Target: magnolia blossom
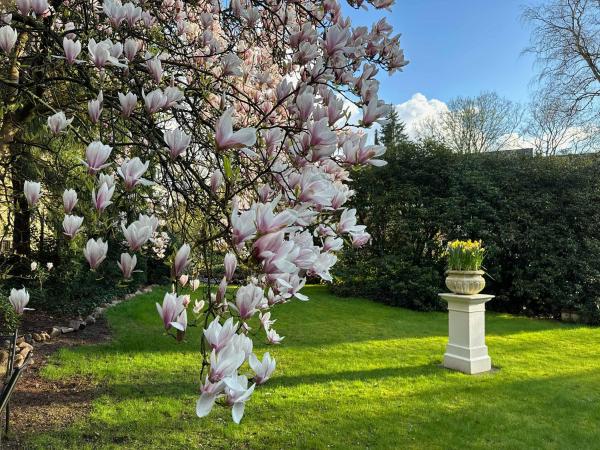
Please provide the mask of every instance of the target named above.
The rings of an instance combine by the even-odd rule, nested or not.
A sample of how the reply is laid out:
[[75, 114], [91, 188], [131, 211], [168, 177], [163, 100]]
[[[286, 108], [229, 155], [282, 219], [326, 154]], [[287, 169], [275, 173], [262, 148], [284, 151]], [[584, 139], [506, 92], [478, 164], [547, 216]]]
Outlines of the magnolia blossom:
[[234, 133], [232, 125], [232, 118], [233, 110], [230, 108], [224, 112], [222, 116], [218, 120], [215, 133], [215, 139], [218, 150], [224, 150], [232, 148], [237, 148], [253, 146], [256, 142], [256, 128], [244, 128]]
[[77, 194], [75, 190], [72, 189], [68, 189], [63, 192], [63, 201], [64, 211], [66, 214], [70, 214], [76, 205], [78, 201]]
[[382, 166], [387, 164], [386, 161], [379, 159], [374, 159], [375, 157], [383, 155], [385, 152], [385, 146], [374, 145], [366, 146], [367, 134], [361, 136], [358, 142], [354, 140], [347, 140], [343, 146], [346, 162], [353, 164], [370, 164], [374, 166]]
[[93, 37], [88, 43], [88, 48], [89, 56], [91, 61], [96, 67], [100, 69], [105, 67], [109, 63], [110, 63], [116, 66], [124, 67], [125, 66], [117, 61], [119, 60], [110, 53], [113, 47], [113, 43], [109, 40], [105, 40], [101, 42], [96, 42]]
[[30, 269], [32, 272], [36, 271], [38, 267], [38, 263], [34, 261], [30, 264]]
[[191, 136], [187, 134], [181, 130], [178, 129], [173, 131], [164, 131], [164, 140], [167, 145], [169, 152], [170, 156], [174, 159], [183, 154], [186, 150], [190, 143]]
[[251, 368], [255, 373], [254, 381], [257, 385], [264, 384], [270, 377], [274, 371], [276, 367], [275, 359], [270, 356], [269, 352], [265, 352], [263, 356], [262, 362], [258, 360], [255, 354], [251, 354], [248, 361]]
[[142, 163], [142, 161], [137, 157], [134, 158], [126, 161], [117, 169], [118, 174], [123, 178], [126, 189], [130, 190], [139, 184], [148, 186], [154, 183], [141, 177], [145, 173], [149, 166], [149, 162]]
[[100, 187], [96, 193], [95, 188], [92, 192], [92, 203], [95, 208], [101, 213], [112, 203], [111, 199], [114, 193], [115, 185], [109, 188], [107, 184], [103, 183]]
[[115, 184], [115, 179], [113, 174], [107, 174], [101, 173], [99, 174], [98, 175], [98, 179], [97, 186], [100, 187], [104, 184], [105, 184], [109, 187], [107, 188], [112, 188]]
[[193, 291], [195, 291], [199, 288], [200, 284], [200, 280], [198, 279], [194, 279], [190, 281], [190, 287], [191, 287]]
[[156, 57], [152, 57], [146, 60], [146, 66], [151, 75], [155, 82], [155, 83], [159, 83], [162, 77], [163, 71], [162, 65], [160, 59]]
[[23, 312], [28, 308], [25, 308], [29, 301], [29, 294], [25, 288], [19, 289], [18, 290], [13, 288], [10, 293], [9, 300], [15, 311], [19, 315], [23, 314]]
[[103, 94], [101, 90], [96, 99], [90, 100], [88, 103], [88, 112], [91, 122], [95, 124], [99, 121], [102, 110]]
[[276, 322], [276, 318], [275, 320], [270, 320], [271, 315], [270, 311], [263, 314], [264, 313], [259, 313], [259, 320], [261, 324], [265, 331], [268, 331], [272, 325]]
[[18, 10], [23, 16], [27, 16], [30, 13], [31, 9], [31, 0], [16, 0], [16, 5]]
[[126, 253], [122, 253], [120, 257], [120, 261], [116, 262], [123, 275], [124, 279], [130, 279], [137, 263], [137, 258], [135, 254], [133, 256]]
[[79, 217], [74, 215], [65, 215], [62, 224], [65, 235], [72, 239], [79, 230], [83, 222], [83, 217]]
[[216, 397], [223, 392], [225, 385], [224, 381], [219, 381], [214, 383], [209, 380], [208, 375], [205, 381], [201, 388], [201, 395], [196, 404], [196, 413], [198, 417], [204, 417], [208, 415], [212, 409], [215, 403]]
[[188, 264], [188, 259], [191, 249], [188, 244], [183, 244], [176, 253], [173, 267], [174, 271], [174, 276], [179, 277], [183, 272]]
[[24, 194], [26, 198], [28, 205], [31, 207], [35, 206], [39, 200], [41, 196], [41, 184], [38, 182], [29, 181], [25, 181], [24, 186]]
[[245, 407], [245, 403], [254, 391], [256, 385], [254, 384], [248, 388], [248, 381], [247, 377], [243, 375], [227, 377], [224, 381], [226, 385], [225, 391], [226, 397], [226, 403], [230, 406], [232, 406], [232, 418], [235, 423], [239, 424], [243, 416]]
[[187, 312], [186, 307], [189, 302], [189, 298], [187, 296], [183, 296], [184, 300], [187, 299], [187, 303], [183, 302], [183, 308], [181, 312], [177, 316], [175, 321], [171, 323], [174, 328], [178, 330], [177, 337], [178, 341], [183, 339], [183, 334], [187, 328]]
[[339, 234], [352, 233], [356, 234], [361, 233], [365, 230], [366, 227], [361, 225], [357, 225], [356, 209], [345, 209], [342, 214], [339, 222], [337, 227], [337, 231]]
[[84, 255], [92, 270], [97, 269], [99, 265], [103, 262], [107, 255], [108, 249], [108, 243], [103, 242], [101, 238], [96, 239], [98, 240], [90, 239], [88, 240], [86, 246], [83, 251]]
[[234, 253], [230, 252], [225, 256], [224, 261], [225, 273], [225, 277], [228, 282], [231, 282], [233, 278], [234, 273], [236, 269], [237, 263], [237, 259]]
[[153, 215], [150, 216], [143, 214], [140, 213], [137, 222], [143, 226], [147, 226], [149, 229], [149, 234], [151, 235], [155, 233], [156, 232], [159, 225], [159, 221], [157, 217]]
[[366, 232], [362, 232], [364, 233], [351, 234], [351, 239], [353, 247], [358, 248], [365, 246], [371, 239], [371, 235]]
[[49, 128], [53, 134], [58, 134], [64, 130], [68, 126], [71, 124], [74, 118], [66, 119], [65, 115], [62, 110], [47, 118], [47, 124]]
[[369, 126], [376, 121], [383, 117], [388, 113], [389, 107], [384, 104], [377, 99], [377, 97], [373, 97], [367, 105], [363, 106], [363, 113], [362, 124], [365, 126]]
[[132, 252], [139, 251], [144, 244], [148, 241], [151, 236], [152, 231], [150, 227], [144, 225], [138, 221], [132, 223], [127, 227], [123, 224], [121, 224], [123, 234], [127, 242], [129, 247]]
[[48, 262], [46, 265], [48, 271], [50, 271], [54, 268], [54, 264], [52, 262]]
[[267, 331], [267, 335], [268, 343], [271, 344], [280, 344], [283, 339], [285, 338], [284, 336], [280, 336], [273, 328], [271, 328]]
[[205, 303], [203, 300], [196, 300], [193, 308], [193, 312], [194, 314], [199, 315], [201, 311], [204, 307]]
[[233, 375], [245, 360], [245, 353], [236, 347], [233, 343], [230, 343], [218, 352], [214, 348], [210, 355], [210, 367], [209, 380], [213, 383], [220, 381], [227, 377]]
[[161, 89], [155, 89], [146, 95], [142, 91], [142, 96], [144, 100], [146, 111], [152, 114], [161, 110], [166, 107], [169, 102], [169, 98], [165, 95]]
[[75, 64], [77, 56], [81, 53], [82, 46], [80, 41], [75, 41], [65, 36], [63, 39], [63, 47], [66, 61], [70, 64]]
[[184, 274], [179, 277], [179, 282], [182, 287], [183, 287], [187, 284], [189, 277], [188, 275]]
[[109, 157], [112, 151], [112, 147], [106, 145], [99, 141], [93, 141], [87, 146], [86, 151], [86, 161], [82, 161], [88, 168], [89, 173], [94, 174], [105, 168], [111, 164], [105, 164]]
[[47, 0], [31, 0], [31, 8], [36, 15], [40, 17], [44, 16], [48, 13], [49, 7], [49, 5]]
[[218, 352], [230, 343], [238, 328], [238, 323], [234, 323], [231, 317], [226, 320], [223, 325], [220, 324], [218, 316], [209, 325], [204, 331], [204, 335], [211, 348]]
[[239, 214], [237, 205], [234, 206], [231, 216], [232, 231], [233, 241], [238, 247], [246, 241], [253, 238], [257, 231], [254, 219], [255, 217], [255, 212], [251, 210], [246, 211]]
[[11, 52], [17, 40], [18, 35], [16, 31], [9, 25], [4, 26], [0, 27], [0, 47], [7, 55]]
[[134, 59], [140, 48], [140, 42], [135, 39], [129, 38], [128, 37], [125, 41], [124, 46], [124, 53], [125, 57], [130, 61], [128, 62], [133, 62]]
[[134, 110], [137, 104], [138, 99], [136, 95], [130, 92], [123, 94], [119, 91], [118, 96], [121, 109], [121, 114], [125, 117], [129, 117]]
[[264, 299], [263, 290], [257, 286], [250, 284], [239, 288], [236, 294], [236, 299], [235, 304], [230, 303], [230, 307], [237, 312], [242, 319], [246, 320], [253, 316], [258, 311], [258, 307], [264, 303]]
[[[181, 331], [186, 329], [180, 330], [183, 326], [183, 316], [182, 318], [182, 322], [178, 322], [178, 319], [185, 310], [183, 303], [184, 301], [184, 297], [169, 293], [166, 293], [164, 297], [162, 306], [158, 303], [155, 303], [159, 314], [163, 321], [163, 324], [166, 330], [169, 330], [172, 326]], [[187, 323], [187, 315], [186, 317], [186, 325]]]

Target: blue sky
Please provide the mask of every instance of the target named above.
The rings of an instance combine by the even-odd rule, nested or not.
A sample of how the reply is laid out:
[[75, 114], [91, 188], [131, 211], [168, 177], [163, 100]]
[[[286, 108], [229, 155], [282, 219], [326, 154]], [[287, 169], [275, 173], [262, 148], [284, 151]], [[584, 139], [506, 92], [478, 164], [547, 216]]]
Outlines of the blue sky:
[[381, 82], [380, 97], [389, 103], [400, 104], [409, 100], [417, 93], [423, 94], [426, 99], [438, 99], [444, 102], [459, 95], [473, 96], [484, 90], [492, 90], [514, 101], [527, 102], [530, 81], [533, 76], [533, 60], [531, 55], [522, 55], [522, 50], [528, 45], [529, 29], [521, 20], [521, 6], [525, 0], [397, 0], [391, 12], [355, 10], [346, 9], [354, 24], [371, 24], [385, 14], [396, 31], [402, 33], [401, 44], [410, 63], [403, 71], [390, 77], [386, 74], [379, 77]]

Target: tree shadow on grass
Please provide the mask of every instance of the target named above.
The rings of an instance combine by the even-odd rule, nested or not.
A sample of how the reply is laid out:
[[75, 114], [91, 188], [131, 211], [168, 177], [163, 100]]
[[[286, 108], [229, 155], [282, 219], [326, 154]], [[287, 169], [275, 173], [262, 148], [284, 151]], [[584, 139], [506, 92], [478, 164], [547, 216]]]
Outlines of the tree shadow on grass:
[[[374, 383], [387, 378], [402, 378], [406, 379], [430, 375], [437, 373], [443, 375], [445, 370], [440, 365], [440, 361], [432, 361], [431, 363], [412, 366], [379, 368], [360, 370], [349, 370], [327, 373], [314, 373], [286, 376], [275, 376], [265, 386], [270, 390], [275, 390], [279, 388], [289, 388], [304, 385], [309, 385], [346, 382], [362, 381]], [[120, 400], [133, 399], [164, 398], [175, 398], [197, 392], [199, 384], [189, 377], [185, 380], [183, 375], [171, 381], [155, 381], [162, 373], [148, 373], [146, 377], [135, 382], [111, 383], [107, 390], [110, 396]]]
[[[411, 391], [411, 384], [405, 385], [396, 392], [387, 390], [378, 394], [378, 389], [363, 391], [357, 399], [355, 390], [336, 391], [336, 396], [323, 404], [325, 397], [315, 398], [304, 396], [287, 398], [276, 391], [270, 393], [270, 402], [260, 390], [255, 395], [263, 398], [251, 404], [240, 427], [231, 426], [228, 409], [217, 407], [209, 419], [197, 419], [193, 413], [193, 399], [181, 393], [190, 393], [191, 386], [187, 383], [174, 383], [168, 387], [162, 383], [146, 387], [157, 399], [141, 399], [159, 405], [165, 393], [181, 405], [179, 409], [126, 416], [110, 422], [89, 420], [76, 432], [96, 448], [103, 445], [122, 444], [138, 448], [163, 441], [176, 443], [183, 433], [189, 437], [188, 446], [200, 442], [208, 448], [267, 448], [263, 437], [277, 442], [269, 448], [325, 448], [405, 448], [410, 447], [429, 448], [592, 448], [600, 439], [600, 430], [593, 425], [600, 417], [596, 404], [599, 398], [600, 372], [594, 370], [585, 373], [511, 380], [500, 377], [454, 377]], [[410, 377], [429, 374], [436, 366], [424, 365], [405, 368], [389, 368], [333, 374], [338, 381], [375, 380], [387, 377]], [[272, 380], [275, 386], [281, 381], [281, 386], [330, 381], [319, 373], [306, 377], [292, 377]], [[294, 433], [273, 433], [272, 420], [276, 430], [294, 422]], [[121, 403], [130, 401], [127, 397], [114, 396], [114, 409], [118, 412]], [[123, 384], [118, 389], [119, 393], [127, 391], [131, 386]]]

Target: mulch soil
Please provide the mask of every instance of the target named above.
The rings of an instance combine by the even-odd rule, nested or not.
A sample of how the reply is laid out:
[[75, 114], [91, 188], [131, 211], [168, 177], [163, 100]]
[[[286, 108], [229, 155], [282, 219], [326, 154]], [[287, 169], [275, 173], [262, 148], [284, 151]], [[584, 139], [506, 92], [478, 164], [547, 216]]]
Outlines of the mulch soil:
[[[57, 336], [46, 342], [35, 343], [33, 353], [33, 363], [28, 366], [19, 381], [10, 402], [10, 428], [9, 435], [4, 437], [0, 449], [25, 449], [23, 442], [27, 435], [61, 428], [87, 415], [91, 408], [91, 401], [100, 394], [102, 387], [95, 382], [85, 377], [73, 377], [63, 380], [48, 380], [40, 375], [40, 371], [47, 362], [49, 357], [60, 348], [105, 342], [111, 338], [106, 320], [100, 316], [96, 322], [81, 330]], [[67, 323], [67, 321], [34, 310], [24, 315], [19, 331], [23, 335], [34, 332], [45, 331], [50, 332], [53, 326]]]

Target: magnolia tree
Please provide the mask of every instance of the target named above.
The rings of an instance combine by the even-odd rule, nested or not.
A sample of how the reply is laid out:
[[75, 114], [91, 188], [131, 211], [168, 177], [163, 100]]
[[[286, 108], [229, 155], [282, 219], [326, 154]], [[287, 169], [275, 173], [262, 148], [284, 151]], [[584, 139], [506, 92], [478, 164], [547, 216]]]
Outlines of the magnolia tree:
[[[275, 368], [275, 360], [267, 352], [260, 358], [252, 352], [258, 326], [269, 344], [279, 344], [283, 339], [274, 328], [270, 308], [294, 299], [309, 300], [300, 292], [308, 276], [331, 280], [330, 270], [345, 242], [360, 248], [371, 239], [364, 226], [357, 224], [356, 211], [344, 206], [350, 195], [349, 170], [364, 165], [382, 165], [383, 146], [369, 145], [362, 129], [370, 127], [388, 112], [378, 95], [377, 71], [395, 72], [406, 64], [396, 36], [385, 18], [369, 27], [353, 27], [337, 1], [215, 1], [147, 0], [136, 2], [73, 0], [19, 0], [4, 11], [0, 33], [3, 109], [2, 124], [2, 153], [16, 155], [25, 143], [48, 153], [62, 151], [62, 145], [80, 148], [82, 164], [76, 170], [87, 173], [86, 182], [65, 190], [62, 198], [64, 239], [85, 235], [83, 253], [93, 271], [103, 264], [118, 264], [125, 278], [131, 277], [141, 251], [165, 251], [160, 230], [176, 237], [172, 267], [173, 289], [157, 307], [167, 333], [181, 341], [189, 324], [202, 326], [200, 389], [196, 415], [206, 416], [216, 403], [231, 406], [233, 421], [239, 422], [254, 388], [268, 380]], [[21, 191], [13, 184], [14, 196], [23, 196], [30, 209], [44, 201], [45, 180], [27, 180]], [[192, 280], [194, 303], [180, 291], [192, 274], [204, 274], [208, 289], [196, 291], [200, 281]], [[119, 261], [106, 261], [108, 236], [125, 242]], [[388, 8], [392, 2], [388, 0], [348, 1], [352, 8]], [[213, 265], [221, 255], [225, 275], [212, 289]], [[46, 122], [43, 130], [32, 133], [26, 128], [37, 120]], [[360, 121], [351, 120], [350, 110], [363, 110]], [[24, 304], [25, 294], [14, 293], [15, 303]]]

